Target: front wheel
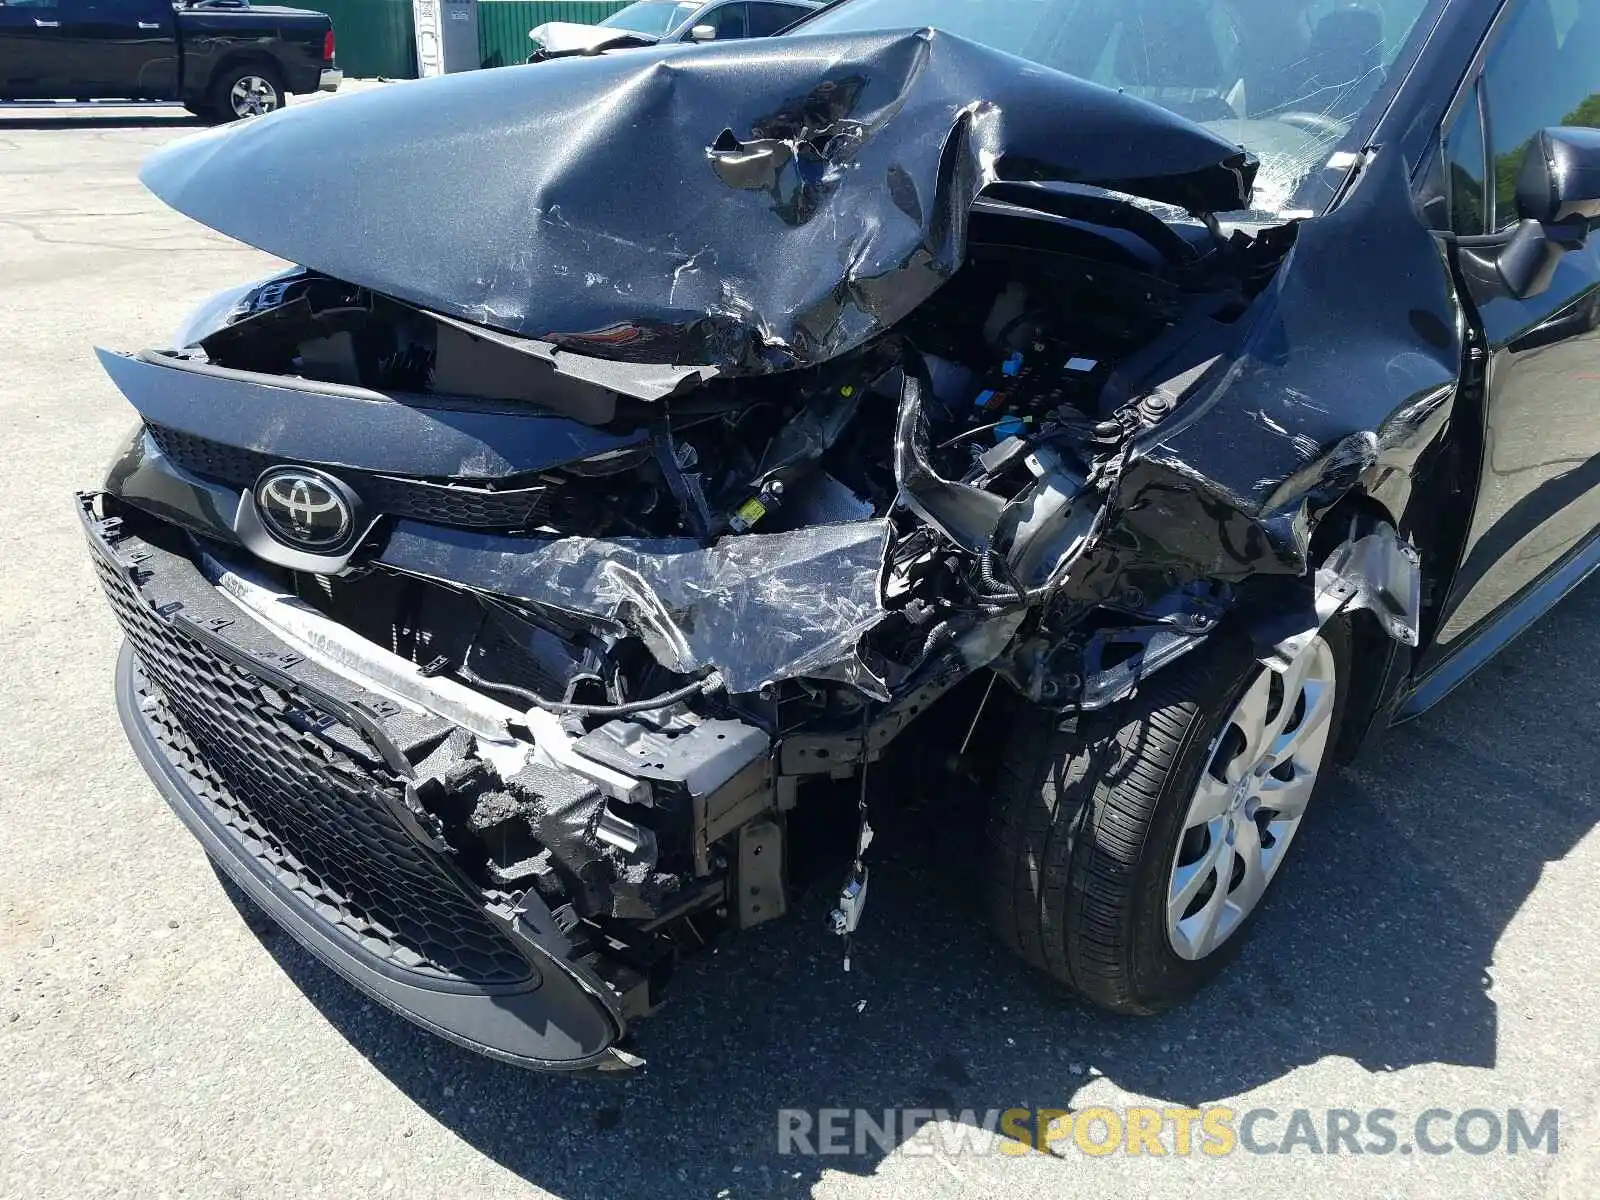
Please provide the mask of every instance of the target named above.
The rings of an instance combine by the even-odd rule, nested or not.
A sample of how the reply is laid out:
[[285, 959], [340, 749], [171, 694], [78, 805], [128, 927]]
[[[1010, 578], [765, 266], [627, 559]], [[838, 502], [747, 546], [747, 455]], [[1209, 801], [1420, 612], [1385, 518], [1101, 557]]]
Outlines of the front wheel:
[[212, 91], [212, 108], [216, 117], [224, 122], [263, 115], [283, 107], [285, 100], [283, 85], [278, 75], [272, 68], [256, 63], [247, 63], [228, 69], [218, 79]]
[[1102, 1008], [1131, 1013], [1152, 1013], [1191, 997], [1236, 953], [1265, 893], [1278, 876], [1335, 745], [1350, 664], [1348, 622], [1337, 617], [1281, 675], [1256, 663], [1243, 640], [1221, 635], [1150, 679], [1131, 700], [1081, 719], [1073, 733], [1059, 730], [1059, 718], [1032, 708], [1022, 711], [1008, 739], [989, 829], [989, 908], [1000, 938], [1029, 962]]

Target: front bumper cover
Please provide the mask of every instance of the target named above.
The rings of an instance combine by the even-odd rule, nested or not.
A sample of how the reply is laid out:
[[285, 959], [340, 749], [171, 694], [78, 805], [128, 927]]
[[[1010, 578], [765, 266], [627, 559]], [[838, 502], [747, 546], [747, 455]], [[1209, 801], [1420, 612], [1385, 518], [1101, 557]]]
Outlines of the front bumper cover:
[[[96, 520], [86, 501], [81, 513], [101, 580], [127, 638], [117, 671], [117, 708], [136, 754], [162, 794], [221, 869], [262, 909], [312, 953], [369, 996], [416, 1024], [474, 1051], [521, 1066], [557, 1071], [614, 1069], [631, 1063], [612, 1048], [625, 1031], [623, 1017], [604, 987], [560, 954], [560, 934], [544, 905], [529, 895], [509, 905], [474, 889], [429, 835], [389, 768], [404, 769], [406, 752], [434, 735], [403, 716], [385, 727], [396, 706], [309, 662], [214, 591], [187, 559], [122, 534], [116, 520]], [[357, 773], [363, 742], [380, 756], [368, 780]], [[434, 900], [434, 910], [421, 914], [396, 911], [419, 894]], [[349, 836], [356, 843], [344, 858], [329, 836]], [[328, 764], [327, 787], [305, 778]], [[227, 755], [215, 737], [239, 743], [240, 754]]]

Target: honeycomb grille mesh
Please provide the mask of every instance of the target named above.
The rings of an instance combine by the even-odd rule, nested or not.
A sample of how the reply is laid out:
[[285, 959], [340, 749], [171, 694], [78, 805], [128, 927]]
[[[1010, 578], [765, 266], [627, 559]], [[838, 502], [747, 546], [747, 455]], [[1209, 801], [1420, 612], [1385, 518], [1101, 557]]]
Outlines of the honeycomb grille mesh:
[[322, 926], [390, 965], [434, 979], [481, 985], [520, 983], [531, 975], [529, 965], [443, 867], [435, 853], [407, 831], [398, 813], [403, 785], [385, 777], [381, 759], [363, 764], [315, 733], [338, 719], [280, 691], [158, 617], [132, 590], [118, 567], [96, 553], [100, 580], [123, 629], [133, 644], [141, 671], [143, 716], [167, 755], [238, 847], [265, 866]]

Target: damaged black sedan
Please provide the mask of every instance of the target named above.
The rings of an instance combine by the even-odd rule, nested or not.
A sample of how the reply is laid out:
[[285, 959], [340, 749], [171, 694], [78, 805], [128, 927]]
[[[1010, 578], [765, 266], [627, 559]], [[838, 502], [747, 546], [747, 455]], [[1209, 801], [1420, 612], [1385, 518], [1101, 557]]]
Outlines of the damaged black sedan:
[[[1600, 1], [1250, 0], [849, 0], [774, 41], [678, 47], [461, 75], [374, 91], [182, 141], [151, 157], [143, 181], [178, 212], [298, 266], [214, 299], [164, 348], [100, 356], [142, 423], [101, 489], [79, 500], [89, 544], [127, 642], [116, 684], [125, 727], [146, 769], [219, 865], [297, 939], [371, 996], [437, 1033], [510, 1062], [547, 1069], [617, 1068], [638, 1062], [629, 1026], [660, 1003], [674, 964], [716, 938], [784, 915], [799, 843], [789, 834], [816, 794], [935, 729], [1005, 715], [962, 746], [992, 781], [989, 844], [971, 860], [1002, 938], [1024, 958], [1100, 1006], [1147, 1013], [1191, 995], [1238, 947], [1322, 780], [1379, 728], [1436, 700], [1600, 562], [1592, 464], [1600, 461], [1600, 261], [1590, 231], [1600, 209]], [[876, 792], [869, 776], [836, 877], [832, 928], [848, 937], [865, 917]]]

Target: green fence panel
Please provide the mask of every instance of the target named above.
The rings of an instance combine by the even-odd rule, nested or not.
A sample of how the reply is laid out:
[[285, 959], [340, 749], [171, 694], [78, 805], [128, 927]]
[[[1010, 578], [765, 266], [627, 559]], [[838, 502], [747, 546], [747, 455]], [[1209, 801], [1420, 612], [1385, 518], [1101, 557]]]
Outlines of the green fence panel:
[[480, 51], [484, 68], [524, 63], [533, 48], [527, 34], [532, 28], [550, 21], [563, 21], [591, 25], [626, 6], [626, 0], [480, 0], [477, 6]]
[[417, 75], [413, 18], [411, 0], [293, 0], [299, 6], [327, 13], [334, 22], [337, 61], [346, 76], [352, 78], [413, 78]]

